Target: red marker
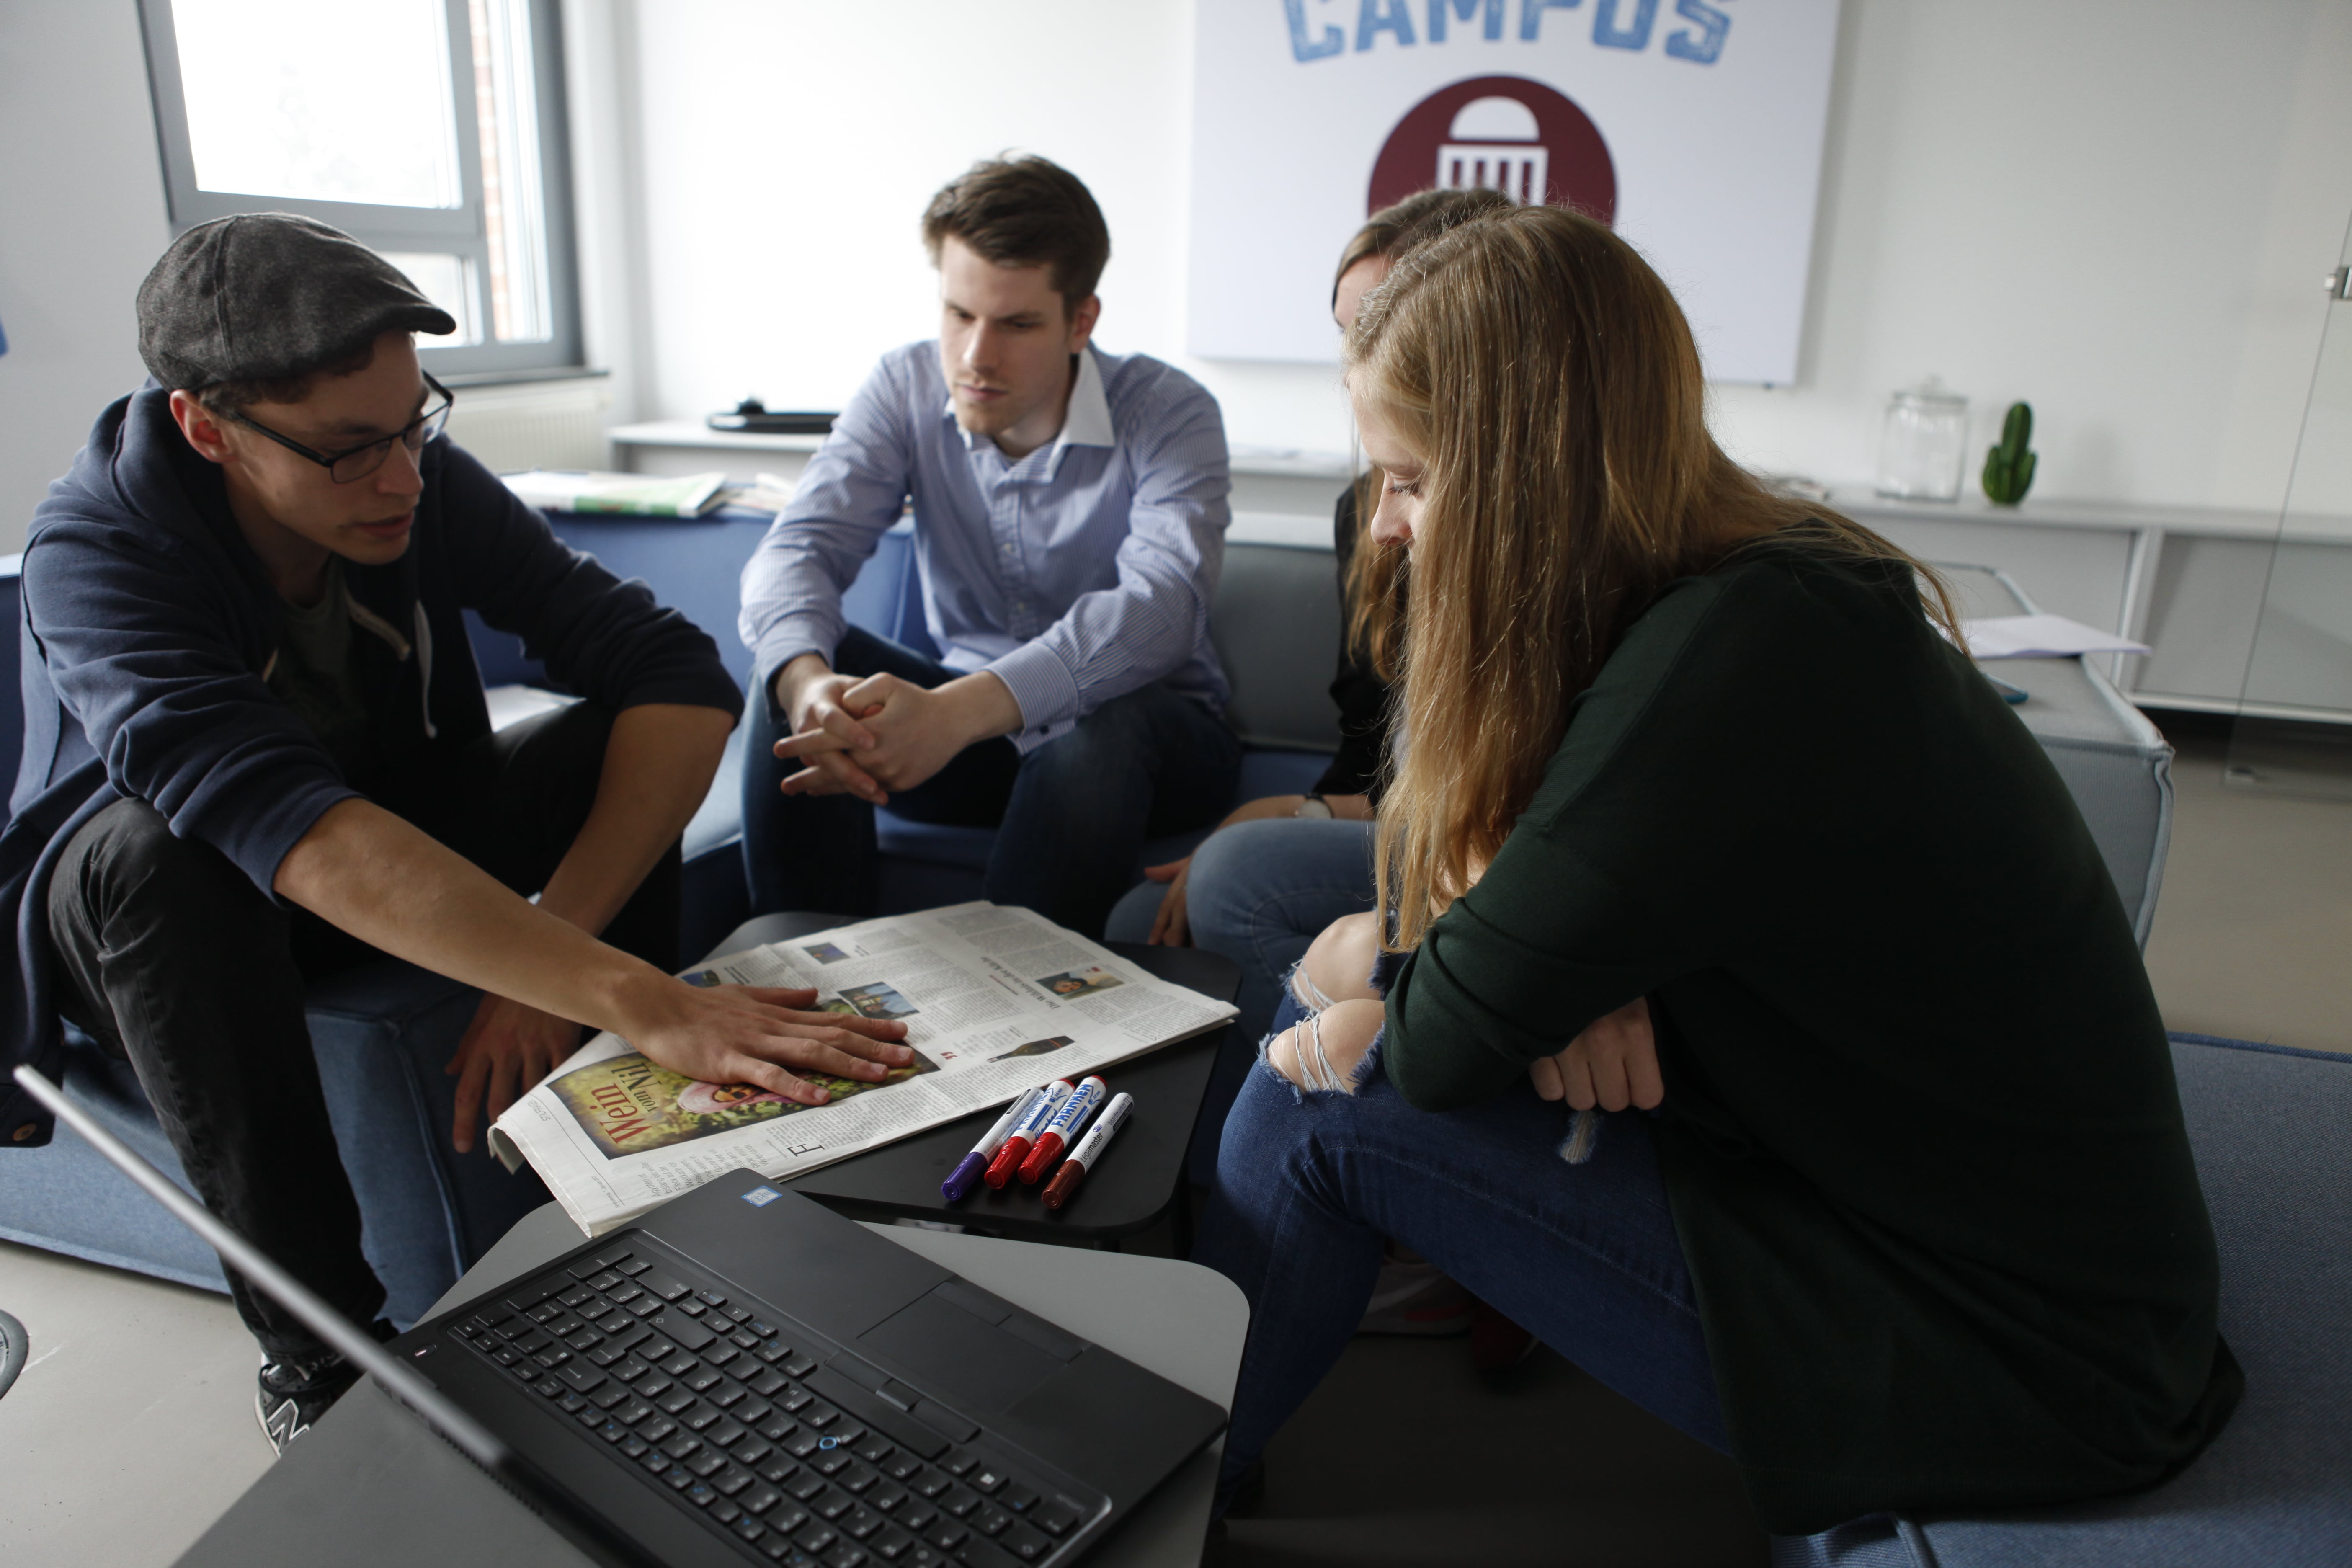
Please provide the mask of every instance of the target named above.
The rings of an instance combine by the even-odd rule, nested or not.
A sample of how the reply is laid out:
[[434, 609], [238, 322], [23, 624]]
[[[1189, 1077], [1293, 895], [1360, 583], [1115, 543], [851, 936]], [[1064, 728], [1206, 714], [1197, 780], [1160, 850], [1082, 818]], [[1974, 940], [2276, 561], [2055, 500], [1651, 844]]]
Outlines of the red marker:
[[1111, 1099], [1094, 1126], [1067, 1158], [1042, 1195], [1047, 1208], [1059, 1210], [1075, 1194], [1087, 1173], [1129, 1115], [1134, 1102], [1129, 1095], [1122, 1091]]
[[1013, 1127], [1021, 1123], [1044, 1096], [1044, 1090], [1033, 1087], [1013, 1100], [978, 1144], [961, 1161], [942, 1184], [942, 1195], [951, 1202], [962, 1201], [983, 1176], [987, 1166]]
[[1043, 1131], [1063, 1102], [1076, 1091], [1066, 1079], [1052, 1082], [1029, 1113], [1009, 1134], [987, 1168], [984, 1180], [992, 1189], [1002, 1190], [1016, 1173], [1036, 1137]]
[[1034, 1184], [1069, 1145], [1092, 1112], [1109, 1095], [1106, 1082], [1098, 1076], [1088, 1076], [1062, 1103], [1020, 1166], [1019, 1174], [1024, 1184]]

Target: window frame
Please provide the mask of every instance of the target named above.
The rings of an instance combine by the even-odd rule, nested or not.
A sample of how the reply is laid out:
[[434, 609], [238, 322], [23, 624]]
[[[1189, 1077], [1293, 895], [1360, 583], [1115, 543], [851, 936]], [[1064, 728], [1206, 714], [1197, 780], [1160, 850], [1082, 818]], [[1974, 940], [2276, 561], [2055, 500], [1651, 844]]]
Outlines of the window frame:
[[551, 373], [584, 372], [560, 0], [521, 0], [529, 6], [551, 335], [542, 342], [500, 342], [489, 338], [489, 242], [486, 224], [469, 0], [444, 0], [462, 204], [452, 208], [421, 208], [204, 191], [196, 184], [172, 0], [138, 0], [168, 211], [175, 237], [200, 224], [243, 213], [289, 212], [330, 224], [378, 251], [452, 253], [469, 260], [476, 315], [486, 340], [466, 346], [436, 346], [432, 336], [419, 335], [418, 346], [423, 365], [446, 382], [494, 383], [503, 372], [521, 373], [518, 379], [540, 379]]

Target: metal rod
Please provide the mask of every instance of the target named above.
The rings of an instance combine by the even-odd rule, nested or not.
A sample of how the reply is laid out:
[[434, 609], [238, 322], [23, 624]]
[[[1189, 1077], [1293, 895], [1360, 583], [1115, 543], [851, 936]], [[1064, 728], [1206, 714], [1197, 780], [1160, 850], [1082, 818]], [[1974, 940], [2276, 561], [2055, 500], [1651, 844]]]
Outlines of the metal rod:
[[225, 1261], [280, 1303], [313, 1332], [400, 1401], [409, 1405], [486, 1469], [507, 1474], [514, 1468], [506, 1444], [279, 1266], [176, 1186], [29, 1066], [19, 1066], [13, 1077], [41, 1104], [91, 1143], [115, 1165], [221, 1255]]

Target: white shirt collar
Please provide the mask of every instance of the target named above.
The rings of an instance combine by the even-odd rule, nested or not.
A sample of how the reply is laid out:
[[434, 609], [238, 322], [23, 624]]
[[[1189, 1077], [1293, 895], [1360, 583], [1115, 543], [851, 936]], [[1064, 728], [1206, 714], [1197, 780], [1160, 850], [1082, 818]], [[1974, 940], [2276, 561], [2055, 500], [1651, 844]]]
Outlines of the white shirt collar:
[[[1077, 353], [1077, 369], [1061, 431], [1051, 447], [1045, 469], [1049, 479], [1057, 471], [1064, 451], [1071, 446], [1116, 447], [1117, 437], [1095, 350], [1090, 345]], [[958, 427], [968, 450], [976, 450], [983, 444], [994, 445], [992, 439]], [[942, 411], [949, 419], [955, 418], [952, 395], [948, 397]]]

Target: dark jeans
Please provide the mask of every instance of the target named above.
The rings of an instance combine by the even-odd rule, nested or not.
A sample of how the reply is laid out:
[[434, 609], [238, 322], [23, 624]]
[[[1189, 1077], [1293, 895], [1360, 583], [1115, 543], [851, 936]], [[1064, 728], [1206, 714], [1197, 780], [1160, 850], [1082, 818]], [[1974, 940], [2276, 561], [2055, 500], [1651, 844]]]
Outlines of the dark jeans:
[[[362, 1254], [360, 1215], [331, 1132], [304, 1016], [305, 982], [383, 955], [355, 938], [264, 893], [215, 847], [174, 837], [163, 815], [141, 799], [112, 804], [75, 835], [59, 859], [48, 894], [49, 931], [62, 978], [59, 1011], [133, 1067], [198, 1195], [212, 1211], [357, 1322], [372, 1321], [384, 1294]], [[583, 824], [597, 790], [610, 716], [583, 703], [483, 738], [448, 763], [382, 782], [370, 795], [521, 893], [538, 892]], [[681, 866], [675, 847], [604, 933], [605, 941], [666, 968], [675, 968]], [[231, 1272], [231, 1292], [242, 1318], [272, 1359], [314, 1357], [320, 1342], [281, 1309]]]
[[[1669, 1209], [1647, 1116], [1635, 1111], [1607, 1116], [1591, 1159], [1573, 1166], [1558, 1156], [1570, 1112], [1539, 1099], [1524, 1080], [1485, 1106], [1441, 1114], [1410, 1107], [1377, 1068], [1356, 1094], [1303, 1092], [1263, 1065], [1253, 1068], [1226, 1122], [1213, 1198], [1194, 1258], [1230, 1277], [1247, 1295], [1253, 1314], [1224, 1450], [1220, 1510], [1234, 1483], [1335, 1363], [1360, 1320], [1381, 1263], [1384, 1237], [1407, 1246], [1611, 1388], [1719, 1451], [1729, 1449], [1689, 1275]], [[1286, 998], [1274, 1023], [1277, 1032], [1297, 1019], [1297, 1004]]]
[[[996, 903], [1024, 906], [1090, 938], [1098, 938], [1113, 904], [1137, 879], [1146, 840], [1209, 826], [1228, 809], [1238, 781], [1241, 745], [1227, 725], [1207, 708], [1155, 682], [1105, 702], [1062, 736], [1024, 755], [1002, 737], [969, 746], [923, 785], [891, 794], [888, 809], [901, 817], [932, 825], [999, 827], [985, 876], [986, 897]], [[875, 808], [847, 795], [784, 797], [778, 786], [802, 764], [774, 757], [772, 744], [791, 731], [755, 694], [743, 772], [744, 849], [752, 910], [821, 910], [866, 916], [878, 912]], [[853, 626], [833, 656], [834, 669], [856, 676], [887, 673], [931, 689], [963, 673]]]

